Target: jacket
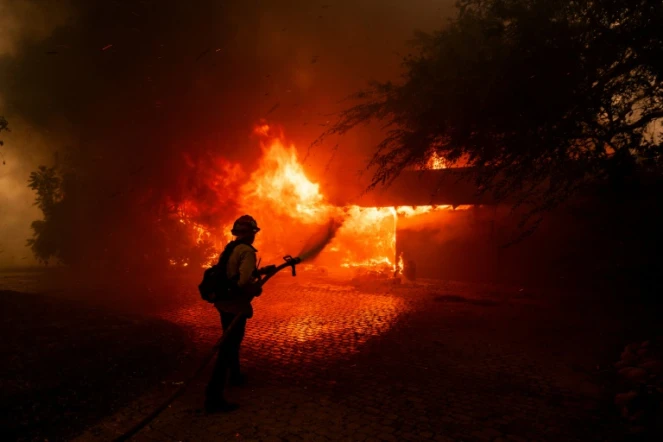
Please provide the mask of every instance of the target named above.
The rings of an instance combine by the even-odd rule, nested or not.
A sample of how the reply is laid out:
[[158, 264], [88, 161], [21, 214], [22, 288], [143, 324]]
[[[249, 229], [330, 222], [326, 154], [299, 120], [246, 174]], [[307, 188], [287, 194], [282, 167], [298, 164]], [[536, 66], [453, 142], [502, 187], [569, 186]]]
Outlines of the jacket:
[[236, 278], [236, 282], [237, 288], [231, 292], [232, 295], [230, 299], [215, 302], [215, 306], [219, 311], [235, 313], [235, 314], [242, 313], [248, 318], [253, 317], [253, 310], [251, 304], [252, 299], [257, 295], [257, 287], [255, 283], [256, 257], [257, 250], [250, 245], [241, 243], [236, 246], [229, 258], [226, 271], [228, 279], [232, 280]]

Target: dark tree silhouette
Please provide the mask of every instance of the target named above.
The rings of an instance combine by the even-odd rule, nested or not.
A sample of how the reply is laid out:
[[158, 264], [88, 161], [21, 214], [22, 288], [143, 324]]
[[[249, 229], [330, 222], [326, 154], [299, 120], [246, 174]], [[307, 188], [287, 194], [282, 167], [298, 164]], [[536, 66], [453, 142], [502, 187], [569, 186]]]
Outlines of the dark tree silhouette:
[[28, 184], [36, 193], [35, 203], [43, 213], [45, 219], [33, 221], [31, 225], [34, 233], [34, 237], [28, 240], [28, 245], [37, 259], [41, 262], [47, 264], [53, 258], [60, 260], [61, 256], [63, 235], [60, 216], [61, 212], [58, 207], [63, 197], [62, 180], [55, 167], [40, 166], [37, 171], [31, 173]]
[[620, 176], [636, 167], [659, 170], [662, 164], [663, 70], [663, 3], [659, 0], [459, 0], [457, 15], [444, 30], [431, 34], [417, 34], [414, 53], [404, 60], [405, 73], [400, 83], [374, 83], [366, 90], [356, 95], [357, 104], [343, 112], [338, 122], [321, 137], [344, 133], [360, 124], [380, 120], [388, 131], [368, 166], [376, 168], [370, 187], [390, 182], [406, 167], [423, 164], [433, 151], [453, 164], [472, 166], [478, 191], [491, 191], [499, 198], [518, 195], [517, 205], [525, 203], [529, 209], [527, 219], [535, 225], [543, 212], [565, 200], [586, 183], [610, 176]]

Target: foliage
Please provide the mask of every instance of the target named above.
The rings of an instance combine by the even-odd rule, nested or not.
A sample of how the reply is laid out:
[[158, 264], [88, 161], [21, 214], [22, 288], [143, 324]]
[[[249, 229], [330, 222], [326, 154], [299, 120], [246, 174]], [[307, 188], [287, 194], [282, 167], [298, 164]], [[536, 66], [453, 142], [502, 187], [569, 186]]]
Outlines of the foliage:
[[52, 215], [56, 205], [61, 200], [63, 195], [62, 190], [62, 179], [59, 175], [55, 167], [39, 166], [38, 170], [31, 173], [28, 183], [29, 187], [37, 193], [35, 203], [42, 211], [47, 218]]
[[43, 213], [44, 219], [35, 221], [31, 224], [34, 234], [32, 238], [28, 240], [28, 245], [37, 259], [41, 262], [47, 264], [51, 258], [58, 256], [60, 249], [59, 243], [62, 236], [62, 232], [58, 232], [56, 227], [59, 220], [59, 212], [58, 207], [63, 198], [62, 183], [62, 179], [59, 175], [55, 167], [40, 166], [37, 171], [33, 171], [30, 176], [28, 183], [29, 187], [36, 192], [36, 196], [35, 203]]
[[517, 205], [527, 204], [527, 219], [535, 225], [543, 212], [565, 200], [588, 182], [603, 178], [627, 176], [637, 168], [659, 171], [662, 164], [663, 70], [663, 2], [651, 0], [462, 0], [458, 2], [458, 14], [445, 29], [431, 34], [418, 34], [415, 43], [416, 53], [404, 59], [405, 73], [401, 82], [374, 83], [366, 90], [356, 94], [357, 104], [343, 112], [335, 125], [323, 135], [342, 134], [362, 123], [381, 120], [387, 130], [368, 167], [377, 167], [370, 186], [392, 182], [404, 168], [423, 164], [433, 151], [453, 164], [473, 166], [473, 176], [480, 192], [490, 191], [499, 199], [517, 196]]
[[177, 214], [162, 206], [146, 204], [138, 198], [116, 192], [105, 198], [105, 192], [98, 174], [76, 174], [76, 168], [68, 164], [60, 164], [52, 167], [40, 166], [37, 171], [31, 173], [28, 186], [36, 192], [35, 203], [42, 211], [43, 219], [32, 222], [33, 237], [27, 241], [34, 255], [40, 262], [47, 264], [52, 261], [71, 266], [120, 271], [169, 268], [173, 262], [180, 268], [186, 266], [200, 269], [214, 252], [211, 242], [193, 240], [191, 225], [179, 221]]

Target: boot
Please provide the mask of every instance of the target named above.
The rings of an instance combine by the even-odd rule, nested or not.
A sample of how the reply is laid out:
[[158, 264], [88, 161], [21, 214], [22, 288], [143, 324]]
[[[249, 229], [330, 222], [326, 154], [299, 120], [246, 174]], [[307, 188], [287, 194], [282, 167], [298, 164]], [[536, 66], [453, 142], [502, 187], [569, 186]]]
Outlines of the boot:
[[[205, 396], [205, 409], [206, 413], [229, 412], [236, 410], [239, 406], [238, 404], [230, 403], [225, 400], [223, 384], [219, 384], [217, 377], [213, 377], [206, 389]], [[227, 383], [229, 375], [228, 371], [225, 377], [226, 383]]]

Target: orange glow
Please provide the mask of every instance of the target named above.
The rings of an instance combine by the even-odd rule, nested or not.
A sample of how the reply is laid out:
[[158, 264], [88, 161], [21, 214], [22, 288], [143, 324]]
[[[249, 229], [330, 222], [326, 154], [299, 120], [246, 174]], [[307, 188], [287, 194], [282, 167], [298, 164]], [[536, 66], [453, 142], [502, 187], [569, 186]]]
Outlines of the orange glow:
[[268, 209], [275, 211], [282, 215], [303, 219], [307, 223], [319, 221], [330, 215], [334, 208], [326, 202], [319, 189], [319, 185], [310, 181], [306, 176], [302, 166], [298, 161], [297, 152], [294, 146], [286, 147], [281, 139], [276, 138], [262, 143], [263, 156], [257, 171], [252, 174], [248, 183], [242, 189], [244, 205], [249, 212], [256, 205], [260, 206], [269, 205]]
[[447, 161], [436, 152], [433, 152], [428, 159], [426, 165], [426, 169], [437, 170], [442, 169], [446, 169], [448, 166]]
[[266, 137], [269, 136], [270, 131], [270, 127], [268, 124], [264, 123], [259, 125], [254, 129], [254, 132], [258, 135]]
[[[283, 319], [281, 328], [285, 336], [298, 342], [317, 341], [323, 341], [345, 332], [349, 325], [344, 321], [320, 321], [320, 318], [328, 318], [331, 313], [338, 309], [333, 306], [333, 299], [331, 303], [324, 304], [318, 301], [314, 303], [301, 304], [296, 307], [292, 306], [287, 310], [288, 314]], [[393, 324], [396, 318], [404, 309], [403, 300], [398, 298], [367, 294], [356, 298], [357, 300], [352, 312], [353, 316], [367, 319], [363, 328], [357, 326], [356, 332], [362, 332], [358, 340], [349, 342], [349, 347], [343, 350], [348, 353], [355, 353], [360, 345], [364, 343], [369, 337], [379, 335], [387, 331]], [[380, 321], [372, 320], [376, 310], [380, 311], [382, 316]]]
[[[266, 262], [278, 261], [285, 254], [296, 254], [306, 239], [334, 219], [341, 225], [325, 250], [316, 258], [316, 264], [334, 269], [370, 269], [387, 272], [396, 271], [396, 232], [399, 218], [411, 218], [419, 215], [438, 211], [453, 210], [452, 206], [385, 207], [333, 206], [321, 192], [320, 186], [308, 177], [299, 159], [295, 146], [287, 144], [282, 133], [276, 132], [267, 123], [260, 123], [253, 132], [259, 137], [262, 154], [257, 169], [246, 178], [239, 165], [219, 159], [211, 170], [201, 172], [209, 188], [221, 196], [211, 201], [220, 204], [224, 202], [222, 195], [227, 195], [230, 189], [236, 189], [233, 199], [236, 203], [232, 218], [244, 214], [250, 214], [257, 219], [262, 229], [257, 236], [255, 245]], [[210, 263], [218, 257], [218, 252], [230, 239], [230, 217], [226, 212], [226, 221], [213, 225], [197, 222], [204, 214], [207, 206], [188, 199], [180, 208], [179, 221], [189, 227], [192, 240], [199, 244], [205, 241], [212, 241], [216, 251], [210, 258]], [[431, 157], [433, 168], [446, 167], [441, 157]], [[191, 167], [202, 167], [191, 162], [188, 158]], [[402, 255], [398, 262], [402, 271]]]
[[[306, 281], [307, 275], [302, 275], [303, 280], [308, 282], [305, 291], [298, 288], [293, 289], [288, 279], [276, 280], [270, 285], [270, 295], [257, 298], [253, 301], [256, 313], [247, 332], [245, 344], [250, 351], [261, 351], [266, 347], [276, 347], [283, 358], [272, 363], [292, 363], [304, 358], [329, 362], [356, 353], [370, 339], [385, 333], [395, 324], [399, 317], [410, 310], [405, 298], [388, 296], [368, 290], [357, 291], [355, 287], [346, 285], [319, 283], [315, 279]], [[197, 302], [196, 296], [184, 296], [182, 302], [155, 305], [156, 314], [166, 320], [174, 322], [189, 330], [191, 339], [197, 344], [211, 345], [218, 339], [219, 315], [205, 303]], [[180, 293], [186, 293], [188, 286], [181, 286]], [[306, 349], [305, 356], [301, 352], [302, 347]]]

